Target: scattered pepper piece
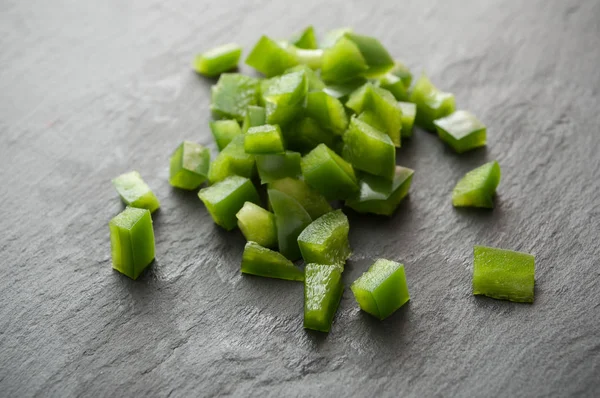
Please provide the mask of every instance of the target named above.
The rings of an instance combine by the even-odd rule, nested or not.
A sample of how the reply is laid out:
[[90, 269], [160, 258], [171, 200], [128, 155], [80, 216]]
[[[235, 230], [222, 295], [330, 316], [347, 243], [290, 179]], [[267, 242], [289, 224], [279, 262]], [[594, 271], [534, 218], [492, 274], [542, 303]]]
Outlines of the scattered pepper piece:
[[454, 207], [471, 207], [494, 208], [493, 200], [496, 189], [500, 181], [501, 175], [501, 170], [497, 161], [493, 161], [485, 164], [469, 172], [459, 180], [452, 192], [452, 202]]
[[417, 107], [416, 122], [419, 126], [431, 131], [435, 131], [434, 120], [447, 116], [455, 111], [455, 98], [453, 94], [440, 91], [429, 79], [425, 74], [422, 74], [416, 83], [412, 91], [410, 102], [415, 103]]
[[393, 68], [395, 64], [393, 59], [383, 45], [375, 38], [369, 36], [361, 35], [351, 32], [345, 32], [344, 37], [352, 41], [359, 49], [368, 66], [367, 70], [363, 72], [364, 75], [370, 77], [384, 74]]
[[337, 99], [321, 91], [314, 92], [308, 93], [306, 101], [306, 115], [314, 119], [323, 127], [338, 135], [342, 135], [345, 131], [348, 125], [348, 118], [343, 104]]
[[241, 134], [234, 137], [231, 141], [219, 154], [211, 164], [209, 171], [209, 182], [212, 184], [221, 181], [230, 176], [236, 175], [251, 178], [255, 175], [256, 169], [254, 156], [245, 152], [244, 146], [245, 142], [245, 135]]
[[314, 27], [311, 25], [306, 28], [300, 33], [296, 35], [290, 39], [291, 44], [299, 48], [304, 49], [318, 49], [318, 45]]
[[216, 85], [211, 88], [211, 110], [217, 118], [232, 119], [243, 121], [248, 106], [257, 104], [258, 98], [259, 81], [255, 78], [235, 73], [223, 73], [220, 77]]
[[325, 332], [329, 332], [343, 292], [344, 287], [341, 280], [341, 268], [335, 265], [308, 264], [305, 268], [304, 297], [304, 328]]
[[245, 134], [250, 127], [255, 127], [260, 126], [266, 124], [266, 111], [264, 107], [252, 105], [247, 107], [246, 115], [244, 119], [242, 127], [241, 132]]
[[304, 229], [298, 238], [298, 242], [303, 258], [306, 263], [330, 264], [340, 266], [343, 271], [344, 264], [351, 254], [351, 251], [348, 239], [349, 225], [346, 215], [340, 210], [336, 210], [331, 212], [327, 213], [315, 220]]
[[287, 151], [286, 152], [279, 154], [256, 155], [256, 163], [259, 176], [262, 184], [266, 184], [286, 177], [297, 178], [301, 175], [301, 156], [299, 152]]
[[298, 201], [284, 193], [270, 188], [268, 192], [269, 201], [275, 215], [278, 238], [279, 250], [284, 256], [293, 261], [299, 259], [301, 255], [298, 245], [297, 239], [301, 232], [310, 224], [312, 220], [310, 216]]
[[458, 110], [447, 116], [434, 121], [440, 139], [447, 144], [458, 153], [462, 153], [480, 147], [485, 146], [486, 142], [486, 126], [482, 123], [471, 113], [463, 110]]
[[248, 241], [245, 246], [242, 258], [241, 269], [242, 273], [266, 277], [297, 281], [304, 281], [304, 272], [281, 254], [277, 252], [264, 247], [255, 242]]
[[244, 149], [247, 154], [275, 154], [284, 152], [285, 150], [282, 133], [280, 127], [277, 125], [271, 125], [267, 124], [262, 126], [251, 127], [245, 135]]
[[237, 224], [247, 241], [252, 241], [262, 246], [269, 248], [277, 248], [277, 232], [274, 214], [251, 202], [245, 202], [242, 208], [236, 213]]
[[324, 81], [330, 83], [341, 83], [349, 81], [359, 77], [370, 68], [369, 67], [358, 46], [352, 41], [342, 35], [331, 47], [325, 49], [323, 54], [321, 70], [321, 76]]
[[269, 183], [269, 189], [274, 189], [284, 193], [295, 199], [306, 211], [310, 215], [311, 219], [316, 219], [326, 213], [332, 211], [332, 208], [324, 197], [301, 180], [292, 178], [283, 178]]
[[271, 39], [266, 36], [262, 36], [246, 59], [245, 63], [268, 77], [276, 76], [281, 74], [286, 70], [298, 64], [296, 56], [291, 52], [279, 43]]
[[121, 175], [114, 179], [112, 182], [117, 192], [125, 204], [133, 207], [147, 209], [152, 213], [160, 207], [160, 202], [145, 182], [137, 171], [132, 171]]
[[196, 56], [194, 60], [194, 70], [199, 73], [208, 77], [215, 77], [222, 73], [230, 70], [236, 68], [242, 53], [242, 48], [236, 44], [227, 44], [210, 50]]
[[211, 130], [212, 134], [215, 139], [219, 151], [222, 151], [232, 140], [236, 136], [242, 134], [239, 124], [236, 120], [218, 120], [209, 122], [209, 126]]
[[185, 141], [175, 150], [170, 159], [170, 175], [169, 182], [172, 186], [183, 189], [191, 190], [196, 189], [207, 179], [210, 165], [210, 151], [201, 145], [190, 141]]
[[402, 115], [401, 119], [402, 121], [401, 138], [408, 138], [412, 137], [412, 132], [417, 110], [415, 103], [405, 102], [398, 102], [397, 106], [401, 109]]

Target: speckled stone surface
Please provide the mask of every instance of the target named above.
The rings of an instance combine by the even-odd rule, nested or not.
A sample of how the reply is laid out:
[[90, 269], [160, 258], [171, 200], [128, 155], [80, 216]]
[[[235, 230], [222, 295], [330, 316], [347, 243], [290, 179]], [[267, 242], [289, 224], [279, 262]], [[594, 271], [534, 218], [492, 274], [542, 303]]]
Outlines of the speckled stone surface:
[[[469, 397], [600, 396], [600, 2], [546, 0], [516, 1], [278, 1], [212, 2], [192, 0], [138, 1], [0, 1], [0, 397], [132, 396], [338, 396]], [[302, 284], [243, 276], [238, 272], [244, 241], [239, 231], [228, 233], [215, 226], [195, 194], [171, 189], [168, 183], [168, 156], [184, 138], [214, 147], [207, 124], [210, 81], [198, 78], [189, 68], [194, 53], [231, 40], [249, 48], [262, 33], [282, 38], [313, 22], [319, 31], [346, 25], [377, 37], [416, 72], [425, 69], [437, 85], [456, 94], [458, 106], [473, 112], [488, 126], [488, 148], [456, 156], [433, 135], [419, 130], [398, 152], [398, 163], [416, 169], [411, 194], [392, 219], [360, 216], [350, 211], [352, 255], [343, 277], [347, 287], [329, 336], [302, 330]], [[137, 169], [160, 198], [163, 208], [154, 216], [157, 262], [136, 282], [111, 271], [108, 221], [123, 208], [109, 180], [130, 169]], [[533, 306], [472, 297], [470, 293], [473, 244], [502, 247], [536, 254], [536, 297]], [[412, 300], [383, 323], [360, 312], [348, 286], [379, 256], [404, 263]], [[504, 171], [495, 211], [454, 210], [450, 203], [451, 188], [466, 171], [496, 158]]]

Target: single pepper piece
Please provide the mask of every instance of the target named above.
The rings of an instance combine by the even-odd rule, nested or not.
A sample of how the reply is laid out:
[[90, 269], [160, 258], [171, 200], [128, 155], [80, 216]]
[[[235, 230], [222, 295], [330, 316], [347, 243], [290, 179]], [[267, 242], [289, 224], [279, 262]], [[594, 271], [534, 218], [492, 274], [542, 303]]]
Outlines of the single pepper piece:
[[130, 207], [127, 207], [125, 210], [111, 220], [109, 224], [112, 256], [113, 268], [123, 274], [135, 280], [155, 258], [155, 243], [153, 227], [151, 216], [149, 210]]
[[359, 174], [359, 179], [360, 191], [346, 201], [345, 205], [360, 213], [370, 213], [379, 215], [390, 216], [393, 214], [403, 199], [408, 193], [414, 172], [412, 169], [407, 168], [400, 166], [396, 166], [395, 170], [394, 179], [391, 181], [387, 179], [364, 173]]
[[300, 234], [312, 221], [310, 216], [298, 201], [284, 193], [270, 188], [268, 192], [269, 201], [275, 215], [278, 239], [279, 250], [284, 256], [293, 261], [299, 259], [301, 255], [298, 245], [297, 239]]
[[321, 42], [320, 47], [323, 49], [329, 48], [335, 45], [337, 41], [347, 33], [353, 32], [353, 29], [349, 27], [342, 27], [344, 28], [339, 28], [331, 30], [326, 32]]
[[320, 69], [322, 65], [324, 50], [320, 49], [303, 49], [290, 45], [287, 51], [291, 51], [295, 55], [297, 60], [300, 64], [305, 65], [314, 70]]
[[302, 173], [307, 184], [315, 189], [329, 200], [341, 199], [345, 199], [358, 190], [358, 185], [354, 171], [351, 165], [330, 149], [325, 144], [321, 144], [304, 156], [301, 162]]
[[535, 257], [530, 254], [508, 250], [481, 246], [474, 246], [473, 289], [473, 295], [484, 295], [493, 298], [521, 302], [532, 303], [534, 299], [535, 271]]
[[411, 94], [410, 101], [416, 104], [417, 108], [416, 121], [417, 125], [431, 131], [435, 131], [434, 120], [447, 116], [455, 111], [455, 98], [453, 94], [440, 91], [429, 79], [425, 74], [422, 74], [416, 83]]
[[216, 85], [212, 86], [211, 91], [211, 103], [210, 108], [216, 118], [235, 119], [239, 121], [243, 121], [248, 106], [257, 104], [259, 91], [259, 80], [255, 78], [235, 73], [223, 73], [220, 77]]
[[364, 171], [374, 175], [377, 175], [391, 180], [394, 176], [396, 157], [396, 152], [394, 144], [389, 136], [355, 117], [352, 117], [348, 130], [343, 137], [346, 148], [344, 154], [355, 169]]
[[408, 90], [404, 82], [401, 78], [390, 72], [382, 76], [377, 79], [377, 83], [380, 87], [389, 91], [394, 96], [397, 101], [407, 101], [409, 98]]
[[242, 208], [236, 213], [237, 224], [247, 241], [252, 241], [262, 246], [269, 248], [277, 248], [277, 232], [274, 214], [251, 202], [245, 202]]
[[160, 207], [159, 201], [149, 187], [144, 181], [138, 171], [130, 171], [132, 172], [125, 173], [112, 180], [114, 187], [124, 203], [132, 207], [147, 209], [152, 213]]
[[332, 208], [324, 197], [301, 180], [292, 178], [283, 178], [269, 183], [269, 189], [277, 190], [284, 193], [293, 198], [303, 207], [312, 219], [316, 219], [326, 213], [332, 211]]
[[317, 121], [309, 117], [304, 116], [293, 121], [285, 127], [282, 131], [288, 148], [302, 153], [306, 153], [312, 150], [320, 144], [324, 144], [329, 147], [333, 147], [336, 137], [333, 132], [323, 129]]
[[223, 149], [211, 164], [209, 171], [209, 180], [211, 184], [221, 181], [230, 176], [235, 175], [251, 178], [255, 175], [255, 158], [253, 155], [246, 153], [244, 148], [245, 142], [245, 135], [241, 134], [234, 137], [230, 143]]
[[290, 43], [294, 45], [295, 47], [303, 49], [318, 49], [317, 37], [313, 26], [311, 24], [301, 32], [290, 39]]
[[335, 265], [308, 264], [305, 268], [304, 297], [304, 328], [325, 332], [329, 332], [343, 292], [344, 287], [341, 278], [341, 268]]
[[321, 91], [307, 93], [306, 102], [306, 116], [313, 118], [323, 127], [338, 135], [342, 135], [345, 131], [348, 125], [348, 118], [343, 104], [337, 99]]
[[301, 176], [301, 156], [299, 152], [287, 151], [286, 152], [279, 154], [256, 155], [256, 163], [259, 176], [262, 184], [266, 184], [286, 177], [297, 178]]
[[369, 67], [359, 48], [354, 42], [343, 36], [337, 40], [333, 46], [325, 49], [322, 57], [321, 76], [324, 81], [328, 83], [341, 83], [349, 81], [359, 77], [370, 68]]
[[201, 189], [198, 193], [198, 196], [202, 201], [216, 224], [227, 230], [233, 230], [237, 225], [237, 220], [236, 215], [246, 202], [259, 203], [259, 196], [253, 184], [248, 178], [237, 176], [231, 176], [209, 187]]
[[175, 150], [170, 159], [170, 174], [169, 183], [173, 186], [178, 188], [190, 190], [196, 189], [207, 180], [210, 164], [210, 150], [201, 145], [190, 141], [185, 141]]
[[339, 100], [343, 103], [346, 103], [352, 93], [364, 85], [367, 81], [364, 77], [359, 77], [352, 80], [346, 82], [333, 84], [329, 84], [322, 90], [327, 94]]
[[260, 126], [266, 124], [266, 111], [264, 107], [252, 105], [247, 108], [241, 131], [242, 133], [246, 134], [250, 127], [255, 127]]
[[229, 70], [236, 68], [242, 53], [242, 48], [236, 44], [227, 44], [210, 50], [196, 56], [194, 60], [194, 70], [199, 73], [208, 77], [214, 77]]
[[246, 59], [246, 64], [252, 67], [266, 76], [271, 77], [282, 74], [286, 70], [298, 64], [296, 56], [283, 45], [271, 39], [266, 36], [262, 36]]
[[249, 241], [245, 246], [242, 258], [241, 273], [266, 277], [297, 281], [304, 281], [304, 272], [281, 254], [277, 252], [261, 246], [258, 243]]
[[285, 150], [282, 133], [280, 127], [277, 125], [271, 125], [267, 124], [262, 126], [251, 127], [245, 135], [244, 149], [247, 154], [275, 154], [284, 152]]
[[331, 264], [340, 266], [343, 271], [345, 261], [350, 257], [351, 251], [348, 238], [349, 228], [348, 217], [340, 210], [335, 210], [324, 215], [315, 220], [302, 231], [298, 238], [298, 243], [305, 263]]
[[471, 113], [463, 110], [458, 110], [447, 116], [434, 121], [440, 139], [447, 144], [458, 153], [462, 153], [486, 145], [486, 126], [482, 123]]
[[298, 65], [289, 69], [284, 73], [290, 73], [301, 72], [305, 74], [308, 84], [308, 91], [310, 92], [323, 90], [326, 87], [325, 84], [317, 74], [317, 73], [306, 65]]
[[402, 121], [401, 138], [408, 138], [412, 137], [413, 127], [415, 119], [417, 109], [415, 103], [405, 102], [398, 102], [397, 106], [401, 109], [402, 115]]
[[369, 68], [362, 75], [369, 77], [381, 75], [391, 70], [395, 64], [393, 59], [383, 45], [375, 38], [369, 36], [361, 35], [351, 32], [345, 32], [344, 37], [352, 41], [359, 49]]
[[303, 71], [286, 74], [270, 79], [269, 82], [262, 85], [262, 95], [266, 110], [266, 121], [270, 124], [277, 124], [281, 126], [285, 125], [302, 114], [304, 106], [304, 100], [308, 90], [308, 81]]
[[221, 151], [230, 143], [235, 136], [242, 134], [239, 124], [236, 120], [218, 120], [209, 122], [209, 126], [217, 144], [218, 149]]
[[396, 61], [394, 66], [390, 72], [394, 75], [400, 78], [403, 82], [406, 89], [407, 90], [410, 88], [412, 81], [413, 76], [409, 68], [405, 66], [402, 62]]
[[463, 177], [459, 181], [454, 188], [452, 194], [452, 202], [454, 207], [471, 207], [494, 208], [493, 199], [501, 177], [501, 170], [497, 161], [493, 161], [485, 164], [469, 172]]
[[372, 315], [381, 320], [385, 319], [406, 303], [410, 299], [403, 265], [395, 262], [383, 259], [378, 259], [369, 269], [351, 285], [351, 289], [354, 294], [356, 300], [362, 310]]

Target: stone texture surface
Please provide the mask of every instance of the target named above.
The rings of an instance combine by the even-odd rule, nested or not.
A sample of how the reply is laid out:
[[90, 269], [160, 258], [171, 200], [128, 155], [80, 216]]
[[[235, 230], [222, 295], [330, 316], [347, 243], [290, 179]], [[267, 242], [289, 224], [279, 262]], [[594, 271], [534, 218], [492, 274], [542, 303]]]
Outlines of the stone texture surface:
[[[193, 0], [97, 1], [52, 0], [33, 2], [5, 0], [0, 3], [0, 385], [0, 396], [210, 396], [214, 395], [325, 396], [600, 396], [600, 2], [596, 0], [466, 1], [265, 1], [213, 2]], [[433, 136], [420, 130], [398, 153], [399, 164], [416, 169], [411, 195], [392, 219], [365, 217], [350, 212], [352, 255], [343, 278], [348, 286], [377, 256], [404, 262], [413, 300], [388, 320], [380, 322], [360, 312], [347, 287], [330, 335], [308, 333], [302, 327], [302, 284], [240, 276], [239, 267], [244, 240], [238, 231], [228, 233], [216, 227], [195, 195], [169, 188], [168, 156], [184, 138], [214, 147], [207, 124], [210, 81], [200, 79], [189, 70], [193, 53], [232, 40], [249, 48], [261, 33], [284, 37], [312, 22], [320, 31], [346, 25], [377, 37], [416, 72], [425, 69], [439, 86], [455, 93], [460, 107], [471, 110], [488, 125], [489, 147], [458, 157]], [[108, 221], [123, 208], [109, 180], [130, 168], [139, 170], [163, 203], [155, 218], [157, 262], [135, 283], [111, 270]], [[532, 306], [473, 297], [470, 293], [472, 250], [474, 243], [525, 251], [536, 255], [536, 300]], [[450, 190], [464, 172], [495, 158], [504, 170], [495, 211], [454, 210], [450, 204]]]

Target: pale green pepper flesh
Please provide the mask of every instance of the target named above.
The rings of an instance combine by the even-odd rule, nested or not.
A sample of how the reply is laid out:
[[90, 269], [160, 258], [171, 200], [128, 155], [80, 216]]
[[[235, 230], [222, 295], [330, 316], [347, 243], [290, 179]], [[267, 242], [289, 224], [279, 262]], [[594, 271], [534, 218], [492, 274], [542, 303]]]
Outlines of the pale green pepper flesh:
[[278, 238], [279, 251], [290, 260], [294, 261], [301, 257], [300, 248], [299, 250], [297, 239], [301, 232], [310, 224], [312, 220], [310, 216], [298, 201], [284, 193], [270, 188], [268, 192], [269, 201], [275, 215]]
[[215, 139], [219, 151], [221, 151], [238, 135], [242, 134], [239, 124], [236, 120], [218, 120], [209, 122], [209, 126], [212, 134]]
[[434, 121], [440, 139], [447, 144], [458, 153], [463, 153], [470, 150], [481, 147], [486, 145], [486, 126], [482, 123], [472, 114], [466, 111], [458, 110], [447, 116]]
[[364, 171], [371, 174], [380, 176], [391, 180], [394, 175], [396, 158], [396, 152], [394, 144], [389, 136], [353, 116], [348, 130], [343, 137], [346, 148], [344, 152], [345, 157], [352, 165], [355, 169]]
[[343, 271], [345, 262], [351, 254], [351, 251], [348, 238], [349, 228], [348, 218], [340, 210], [335, 210], [324, 215], [315, 220], [302, 231], [298, 238], [298, 243], [305, 263], [312, 263], [338, 265]]
[[246, 115], [244, 119], [242, 127], [241, 132], [245, 134], [250, 127], [255, 127], [260, 126], [266, 124], [266, 111], [264, 107], [253, 105], [247, 107]]
[[501, 170], [497, 160], [483, 165], [469, 172], [463, 177], [459, 181], [454, 188], [452, 194], [452, 202], [454, 207], [470, 207], [493, 208], [494, 204], [493, 199], [501, 177]]
[[318, 49], [317, 37], [313, 26], [309, 26], [300, 33], [294, 37], [290, 39], [291, 44], [292, 44], [298, 48], [305, 49]]
[[152, 213], [160, 207], [160, 203], [155, 195], [144, 181], [141, 176], [137, 171], [132, 171], [121, 175], [114, 179], [112, 182], [117, 192], [125, 204], [137, 208], [147, 209]]
[[290, 51], [278, 43], [266, 36], [262, 36], [246, 59], [246, 64], [252, 67], [266, 76], [270, 77], [282, 74], [285, 70], [298, 64], [296, 56]]
[[402, 121], [401, 138], [408, 138], [412, 137], [414, 123], [417, 111], [415, 103], [405, 102], [398, 102], [397, 106], [401, 109], [402, 115]]
[[410, 88], [412, 81], [413, 76], [409, 68], [405, 66], [402, 62], [396, 61], [394, 66], [390, 72], [388, 72], [400, 78], [403, 82], [406, 89], [407, 90]]
[[304, 328], [324, 332], [329, 332], [343, 292], [344, 287], [341, 278], [341, 268], [335, 265], [308, 264], [305, 268], [304, 295]]
[[245, 135], [244, 147], [246, 154], [272, 154], [283, 153], [285, 150], [282, 133], [280, 127], [277, 125], [266, 125], [251, 127]]
[[322, 195], [309, 186], [302, 180], [291, 178], [283, 178], [269, 183], [269, 189], [277, 190], [286, 194], [295, 199], [306, 211], [312, 219], [316, 219], [326, 213], [332, 211], [332, 207]]
[[170, 159], [170, 174], [169, 183], [173, 186], [178, 188], [190, 190], [196, 189], [207, 179], [210, 165], [210, 151], [201, 145], [190, 141], [185, 141], [175, 150]]
[[277, 252], [264, 247], [255, 242], [249, 241], [245, 246], [242, 258], [241, 269], [242, 273], [266, 277], [296, 281], [304, 281], [304, 272], [281, 254]]
[[228, 177], [235, 175], [250, 178], [254, 177], [256, 169], [256, 163], [253, 155], [247, 153], [244, 149], [245, 134], [241, 134], [234, 137], [229, 144], [219, 154], [211, 164], [208, 173], [208, 179], [211, 184], [221, 181]]
[[338, 135], [342, 135], [348, 126], [348, 118], [343, 104], [337, 99], [321, 91], [308, 93], [306, 101], [306, 115], [314, 119], [323, 127]]
[[331, 147], [335, 144], [336, 137], [333, 132], [323, 129], [317, 121], [309, 117], [302, 117], [292, 122], [292, 123], [282, 130], [286, 143], [288, 149], [304, 153], [311, 151], [320, 144], [324, 144], [329, 147]]
[[270, 124], [286, 125], [301, 114], [303, 110], [305, 97], [308, 91], [308, 81], [305, 73], [301, 71], [285, 74], [268, 80], [268, 83], [262, 83], [262, 96], [266, 109], [266, 121]]
[[245, 202], [242, 208], [236, 213], [237, 223], [246, 240], [255, 242], [267, 248], [277, 248], [277, 232], [274, 214], [251, 202]]
[[328, 83], [341, 83], [349, 81], [359, 77], [369, 69], [365, 59], [362, 55], [357, 45], [346, 37], [340, 37], [332, 47], [325, 49], [322, 60], [321, 75], [322, 79]]
[[299, 152], [287, 151], [286, 152], [279, 154], [256, 155], [256, 163], [259, 177], [261, 181], [261, 184], [265, 184], [288, 177], [297, 178], [301, 176], [301, 156]]
[[359, 49], [368, 67], [368, 68], [363, 74], [366, 76], [376, 76], [386, 73], [394, 67], [394, 61], [383, 45], [376, 39], [372, 37], [361, 35], [352, 32], [348, 32], [343, 36], [352, 41]]
[[455, 111], [455, 99], [453, 94], [440, 91], [425, 75], [422, 75], [416, 83], [411, 94], [410, 101], [416, 104], [417, 108], [416, 121], [417, 125], [431, 131], [435, 131], [434, 120], [447, 116]]
[[222, 73], [236, 68], [242, 53], [242, 48], [236, 44], [227, 44], [222, 46], [212, 49], [196, 56], [194, 60], [194, 70], [199, 73], [208, 77], [215, 77]]
[[216, 85], [211, 88], [211, 110], [217, 118], [228, 119], [235, 119], [241, 122], [244, 118], [248, 106], [257, 104], [258, 100], [259, 81], [255, 78], [235, 73], [223, 73], [220, 77]]
[[285, 73], [303, 72], [305, 74], [308, 84], [308, 91], [310, 92], [323, 90], [326, 87], [324, 83], [314, 70], [305, 65], [298, 65], [289, 69]]
[[387, 73], [387, 74], [377, 79], [380, 87], [389, 91], [390, 91], [397, 101], [407, 101], [409, 98], [408, 90], [401, 78], [391, 73]]

